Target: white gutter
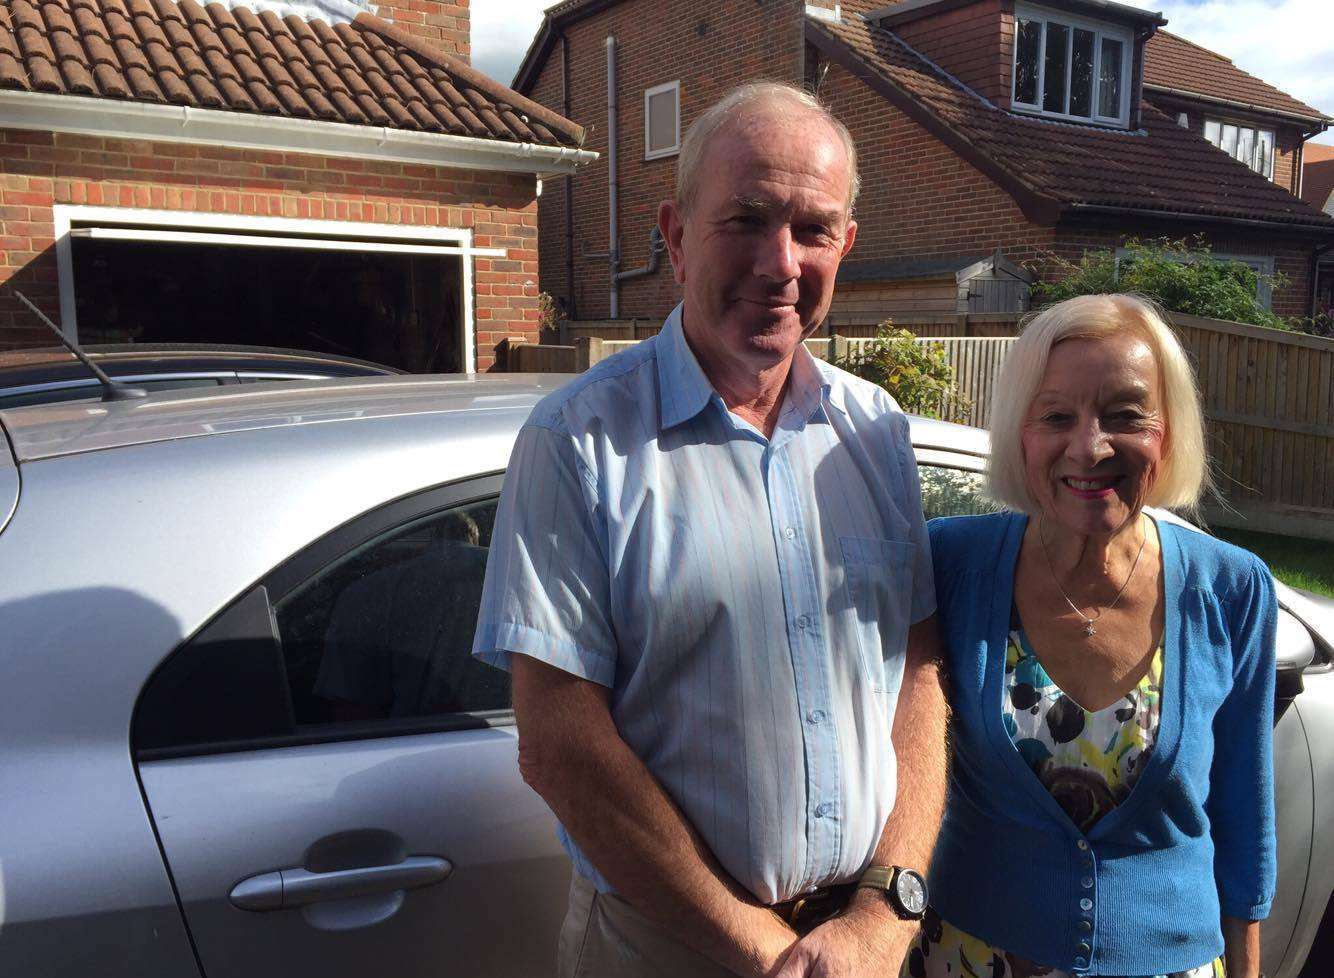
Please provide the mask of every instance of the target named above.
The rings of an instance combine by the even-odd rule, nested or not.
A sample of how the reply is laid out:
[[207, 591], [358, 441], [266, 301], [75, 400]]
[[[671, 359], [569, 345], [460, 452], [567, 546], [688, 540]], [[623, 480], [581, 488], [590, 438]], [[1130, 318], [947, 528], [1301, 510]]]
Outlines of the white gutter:
[[45, 93], [16, 92], [0, 90], [0, 128], [30, 129], [125, 139], [140, 139], [417, 164], [477, 170], [532, 173], [539, 177], [574, 173], [577, 167], [597, 159], [598, 153], [573, 148], [496, 140], [244, 113]]

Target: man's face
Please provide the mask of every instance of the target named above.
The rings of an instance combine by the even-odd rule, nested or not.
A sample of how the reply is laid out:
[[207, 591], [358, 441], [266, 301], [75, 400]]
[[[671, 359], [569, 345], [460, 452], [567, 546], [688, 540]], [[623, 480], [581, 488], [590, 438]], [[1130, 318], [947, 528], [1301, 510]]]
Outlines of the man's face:
[[854, 243], [856, 224], [848, 217], [848, 161], [839, 137], [814, 115], [790, 113], [787, 119], [770, 112], [735, 120], [713, 137], [701, 162], [697, 193], [687, 213], [671, 202], [662, 204], [659, 223], [669, 246], [677, 281], [685, 287], [685, 332], [705, 369], [756, 374], [790, 356], [800, 341], [823, 321], [830, 303], [838, 264]]

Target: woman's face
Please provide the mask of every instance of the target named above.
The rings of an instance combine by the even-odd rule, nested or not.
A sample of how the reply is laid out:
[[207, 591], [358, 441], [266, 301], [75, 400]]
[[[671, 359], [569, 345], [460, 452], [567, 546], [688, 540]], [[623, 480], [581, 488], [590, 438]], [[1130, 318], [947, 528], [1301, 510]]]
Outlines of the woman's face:
[[1079, 534], [1109, 535], [1126, 526], [1139, 514], [1154, 483], [1163, 453], [1166, 432], [1161, 402], [1159, 372], [1150, 347], [1135, 335], [1122, 334], [1108, 338], [1064, 340], [1051, 349], [1046, 371], [1028, 411], [1022, 435], [1026, 488], [1043, 515]]

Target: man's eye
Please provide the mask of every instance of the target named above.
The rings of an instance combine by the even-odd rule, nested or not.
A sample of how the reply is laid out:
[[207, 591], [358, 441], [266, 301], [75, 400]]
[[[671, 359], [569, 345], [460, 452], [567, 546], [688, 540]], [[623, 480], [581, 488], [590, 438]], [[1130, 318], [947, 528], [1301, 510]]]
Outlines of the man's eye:
[[742, 214], [744, 215], [735, 215], [729, 219], [728, 223], [733, 226], [744, 228], [754, 228], [762, 225], [762, 220], [756, 215]]

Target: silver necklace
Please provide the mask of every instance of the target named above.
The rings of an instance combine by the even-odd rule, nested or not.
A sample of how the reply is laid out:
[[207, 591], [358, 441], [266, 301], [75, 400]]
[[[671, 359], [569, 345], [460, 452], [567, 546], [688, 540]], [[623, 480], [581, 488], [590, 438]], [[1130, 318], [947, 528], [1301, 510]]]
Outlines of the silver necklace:
[[1069, 606], [1084, 623], [1083, 631], [1086, 638], [1090, 638], [1096, 634], [1095, 624], [1108, 611], [1115, 607], [1127, 589], [1138, 565], [1147, 541], [1147, 533], [1143, 533], [1141, 543], [1126, 579], [1117, 594], [1109, 605], [1097, 613], [1095, 617], [1086, 616], [1071, 599], [1057, 577], [1045, 537], [1045, 522], [1039, 519], [1039, 534], [1048, 568], [1054, 582]]

